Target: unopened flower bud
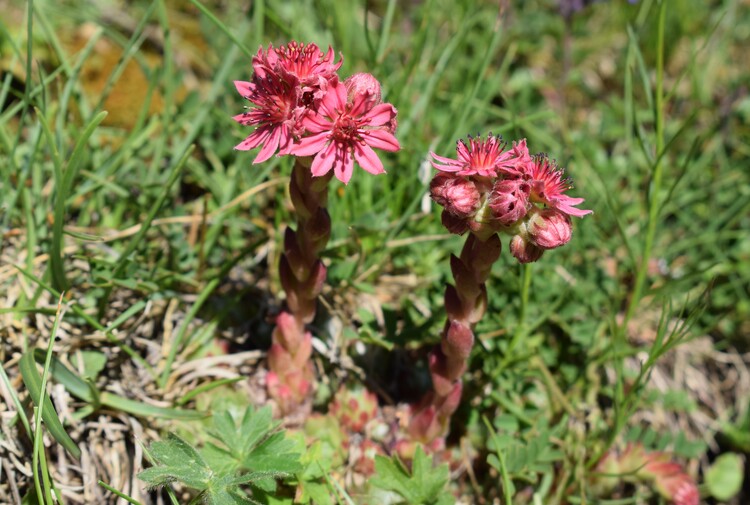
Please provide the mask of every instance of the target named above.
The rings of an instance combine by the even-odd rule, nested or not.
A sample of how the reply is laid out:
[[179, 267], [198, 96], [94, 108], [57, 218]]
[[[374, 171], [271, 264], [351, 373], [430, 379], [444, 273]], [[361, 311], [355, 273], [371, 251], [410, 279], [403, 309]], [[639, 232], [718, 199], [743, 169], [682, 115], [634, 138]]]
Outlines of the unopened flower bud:
[[530, 241], [543, 250], [552, 249], [563, 245], [570, 241], [572, 233], [572, 228], [570, 219], [568, 215], [553, 208], [547, 208], [536, 212], [530, 219], [527, 226], [527, 229]]
[[470, 228], [469, 219], [457, 217], [446, 210], [443, 210], [441, 217], [442, 224], [449, 232], [457, 235], [461, 235], [467, 232]]
[[350, 104], [353, 103], [356, 97], [362, 95], [367, 95], [368, 109], [381, 102], [381, 86], [379, 82], [375, 77], [368, 73], [356, 73], [348, 78], [344, 81], [347, 91], [347, 100]]
[[510, 226], [526, 215], [530, 204], [528, 199], [530, 190], [529, 183], [519, 179], [510, 179], [508, 180], [500, 180], [495, 183], [488, 199], [488, 204], [493, 215], [498, 222], [504, 226]]
[[528, 263], [536, 261], [542, 256], [544, 250], [538, 247], [529, 241], [522, 235], [516, 235], [512, 237], [510, 244], [510, 250], [512, 255], [521, 263]]
[[474, 215], [480, 206], [481, 202], [481, 194], [473, 181], [462, 177], [456, 177], [449, 174], [439, 173], [432, 180], [430, 184], [430, 191], [432, 199], [450, 213], [460, 218], [466, 218]]

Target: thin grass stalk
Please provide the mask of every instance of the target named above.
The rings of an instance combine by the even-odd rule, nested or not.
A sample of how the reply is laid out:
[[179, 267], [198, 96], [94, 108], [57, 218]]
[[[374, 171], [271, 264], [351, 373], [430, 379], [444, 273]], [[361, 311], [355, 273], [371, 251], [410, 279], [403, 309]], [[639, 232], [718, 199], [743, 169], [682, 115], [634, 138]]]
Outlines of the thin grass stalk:
[[664, 45], [666, 10], [667, 2], [661, 0], [659, 12], [657, 39], [656, 83], [655, 98], [655, 133], [656, 149], [652, 183], [649, 198], [649, 211], [646, 235], [631, 297], [622, 327], [624, 328], [635, 313], [639, 302], [642, 297], [658, 224], [660, 204], [659, 203], [663, 174], [664, 126]]
[[[49, 376], [49, 370], [51, 362], [53, 345], [60, 322], [62, 318], [62, 306], [63, 292], [59, 298], [56, 314], [50, 335], [42, 377], [39, 397], [36, 401], [34, 439], [32, 457], [32, 465], [34, 477], [34, 483], [38, 497], [47, 501], [50, 505], [53, 503], [50, 491], [51, 486], [50, 479], [46, 466], [46, 460], [44, 466], [41, 470], [41, 476], [39, 475], [40, 469], [40, 454], [43, 450], [43, 436], [41, 428], [46, 395], [46, 387]], [[44, 489], [41, 488], [43, 482]]]

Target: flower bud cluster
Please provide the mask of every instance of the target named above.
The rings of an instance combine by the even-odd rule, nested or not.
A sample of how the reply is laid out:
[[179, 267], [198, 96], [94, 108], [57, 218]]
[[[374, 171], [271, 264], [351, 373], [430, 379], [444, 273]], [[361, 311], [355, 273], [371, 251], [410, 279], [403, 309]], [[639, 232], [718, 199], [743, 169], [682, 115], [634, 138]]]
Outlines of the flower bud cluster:
[[570, 240], [572, 231], [570, 216], [583, 216], [592, 212], [575, 208], [584, 200], [564, 195], [571, 183], [562, 177], [564, 172], [542, 155], [530, 156], [525, 139], [508, 147], [499, 138], [490, 134], [486, 139], [470, 137], [469, 142], [458, 141], [456, 159], [442, 157], [432, 153], [434, 167], [440, 171], [430, 183], [431, 198], [443, 207], [442, 222], [449, 231], [456, 234], [469, 233], [460, 257], [451, 256], [451, 268], [455, 284], [446, 286], [444, 301], [447, 317], [440, 344], [431, 351], [428, 360], [433, 389], [414, 408], [409, 430], [412, 439], [431, 444], [444, 434], [451, 416], [460, 403], [462, 387], [461, 377], [466, 368], [474, 340], [473, 327], [483, 316], [487, 306], [486, 282], [493, 264], [499, 258], [501, 247], [498, 231], [511, 235], [510, 248], [512, 255], [523, 264], [535, 261], [547, 250], [562, 246]]
[[511, 235], [510, 250], [512, 255], [521, 263], [533, 262], [540, 258], [544, 251], [562, 246], [570, 240], [572, 232], [570, 216], [581, 217], [592, 212], [575, 208], [584, 200], [565, 195], [570, 186], [570, 180], [564, 177], [564, 172], [544, 155], [530, 156], [525, 139], [508, 148], [499, 138], [490, 134], [486, 140], [471, 137], [468, 144], [459, 140], [456, 160], [432, 154], [434, 167], [439, 171], [430, 184], [431, 199], [443, 207], [442, 222], [451, 233], [462, 234], [468, 231], [483, 239], [499, 231]]

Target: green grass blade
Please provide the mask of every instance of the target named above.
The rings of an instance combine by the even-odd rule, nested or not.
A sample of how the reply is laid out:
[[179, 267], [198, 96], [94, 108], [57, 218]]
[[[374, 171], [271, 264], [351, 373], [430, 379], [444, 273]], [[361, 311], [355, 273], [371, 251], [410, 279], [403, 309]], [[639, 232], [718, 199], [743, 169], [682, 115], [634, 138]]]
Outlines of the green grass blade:
[[119, 491], [101, 480], [99, 479], [98, 484], [111, 492], [120, 498], [134, 505], [143, 505], [133, 498]]
[[[70, 310], [83, 319], [94, 328], [104, 333], [109, 342], [119, 346], [132, 359], [140, 364], [154, 376], [153, 368], [149, 363], [127, 344], [121, 341], [109, 332], [94, 318], [87, 313], [80, 305], [75, 302], [71, 302]], [[29, 271], [17, 265], [14, 265], [17, 270], [26, 277], [31, 280], [41, 288], [49, 292], [54, 296], [58, 297], [62, 294], [50, 286]]]
[[252, 59], [255, 55], [238, 37], [234, 35], [230, 29], [221, 21], [207, 8], [203, 4], [197, 0], [190, 0], [190, 2], [200, 10], [203, 15], [204, 15], [222, 32], [244, 53], [247, 58]]
[[27, 387], [34, 402], [38, 404], [39, 399], [43, 398], [42, 404], [41, 417], [53, 438], [65, 448], [76, 459], [80, 458], [81, 452], [77, 445], [69, 436], [63, 427], [56, 413], [49, 397], [46, 393], [42, 394], [42, 378], [37, 369], [33, 351], [29, 351], [23, 354], [19, 362], [19, 369], [25, 385]]
[[[171, 419], [191, 420], [204, 418], [205, 414], [195, 411], [161, 407], [154, 406], [125, 398], [106, 392], [99, 392], [99, 401], [97, 402], [89, 384], [54, 357], [51, 357], [49, 364], [49, 371], [56, 381], [63, 385], [70, 394], [88, 403], [96, 403], [141, 417], [153, 417]], [[41, 363], [45, 357], [41, 351], [33, 352], [33, 359]]]
[[[182, 156], [172, 169], [168, 179], [165, 184], [163, 190], [157, 199], [151, 207], [147, 216], [136, 235], [129, 241], [118, 262], [110, 274], [110, 279], [115, 279], [120, 276], [126, 267], [129, 257], [137, 248], [149, 230], [152, 222], [166, 200], [174, 184], [178, 179], [186, 162], [194, 149], [194, 145], [190, 145], [185, 151]], [[107, 289], [105, 293], [100, 300], [99, 313], [101, 318], [108, 303], [109, 297], [115, 284], [111, 284]]]
[[107, 115], [107, 111], [102, 111], [91, 120], [80, 136], [64, 170], [60, 173], [56, 173], [55, 185], [56, 189], [54, 218], [52, 238], [50, 246], [50, 267], [53, 287], [59, 291], [64, 291], [69, 285], [65, 274], [63, 253], [64, 243], [63, 231], [65, 222], [66, 201], [71, 189], [89, 139], [99, 124]]
[[176, 402], [179, 405], [184, 405], [198, 395], [228, 384], [232, 384], [246, 379], [243, 377], [237, 377], [235, 378], [230, 378], [222, 379], [207, 383], [197, 387], [191, 390]]

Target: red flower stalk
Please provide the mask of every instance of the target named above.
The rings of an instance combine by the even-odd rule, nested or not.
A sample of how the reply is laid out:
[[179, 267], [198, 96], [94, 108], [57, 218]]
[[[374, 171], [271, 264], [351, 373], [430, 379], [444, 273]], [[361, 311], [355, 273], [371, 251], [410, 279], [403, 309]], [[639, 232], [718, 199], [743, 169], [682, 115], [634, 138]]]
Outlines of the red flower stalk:
[[440, 344], [431, 351], [428, 360], [433, 389], [414, 408], [409, 430], [414, 440], [430, 443], [445, 434], [451, 416], [458, 406], [462, 391], [461, 377], [466, 368], [474, 340], [473, 327], [483, 316], [487, 306], [486, 282], [493, 264], [500, 256], [501, 244], [498, 231], [512, 236], [510, 246], [511, 254], [522, 263], [537, 261], [544, 251], [564, 245], [571, 239], [570, 215], [582, 216], [592, 212], [574, 208], [584, 199], [567, 197], [564, 193], [570, 186], [569, 181], [562, 178], [562, 171], [542, 156], [531, 157], [524, 139], [508, 149], [501, 139], [490, 134], [485, 140], [480, 137], [458, 142], [456, 160], [432, 154], [434, 167], [440, 171], [430, 183], [431, 198], [443, 207], [442, 222], [450, 232], [460, 234], [470, 231], [460, 257], [451, 256], [451, 268], [455, 284], [446, 286], [444, 301], [447, 317]]
[[470, 233], [459, 257], [451, 255], [451, 268], [456, 286], [448, 285], [445, 292], [444, 301], [448, 318], [441, 336], [441, 343], [430, 352], [428, 363], [434, 389], [417, 405], [412, 408], [413, 414], [409, 428], [411, 438], [425, 443], [429, 443], [445, 434], [451, 416], [460, 403], [462, 387], [461, 377], [463, 373], [474, 342], [473, 326], [482, 318], [487, 306], [487, 296], [485, 283], [490, 273], [492, 265], [500, 255], [501, 247], [499, 236], [495, 233], [484, 241]]
[[261, 48], [253, 59], [253, 76], [250, 82], [235, 81], [236, 88], [253, 106], [245, 112], [233, 118], [241, 124], [255, 127], [254, 131], [235, 148], [239, 150], [261, 148], [253, 163], [263, 162], [275, 154], [297, 156], [290, 182], [290, 193], [297, 216], [297, 228], [285, 230], [284, 250], [279, 263], [280, 280], [286, 295], [286, 307], [277, 317], [268, 358], [269, 371], [267, 382], [269, 393], [277, 402], [282, 412], [288, 412], [300, 405], [308, 398], [314, 379], [310, 361], [312, 350], [312, 336], [305, 328], [315, 317], [317, 299], [326, 280], [326, 268], [319, 257], [330, 236], [331, 224], [326, 207], [329, 182], [334, 174], [346, 184], [351, 178], [354, 160], [370, 173], [383, 173], [385, 169], [372, 148], [395, 151], [400, 147], [394, 135], [396, 124], [396, 110], [392, 105], [381, 103], [380, 83], [370, 74], [356, 74], [342, 83], [337, 74], [341, 60], [336, 64], [332, 48], [324, 55], [316, 45], [291, 42], [285, 46]]
[[317, 300], [325, 282], [327, 270], [319, 256], [330, 236], [330, 218], [326, 208], [329, 177], [313, 178], [303, 159], [296, 159], [290, 182], [290, 192], [297, 216], [297, 231], [287, 227], [284, 238], [284, 250], [279, 263], [280, 280], [286, 294], [286, 309], [277, 316], [268, 357], [269, 371], [267, 382], [270, 395], [275, 398], [282, 412], [288, 412], [304, 402], [312, 389], [313, 373], [310, 361], [312, 350], [312, 336], [306, 329], [306, 325], [311, 323], [315, 317]]

